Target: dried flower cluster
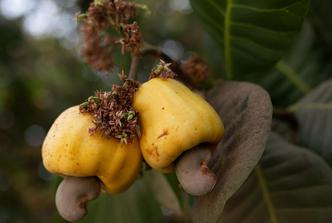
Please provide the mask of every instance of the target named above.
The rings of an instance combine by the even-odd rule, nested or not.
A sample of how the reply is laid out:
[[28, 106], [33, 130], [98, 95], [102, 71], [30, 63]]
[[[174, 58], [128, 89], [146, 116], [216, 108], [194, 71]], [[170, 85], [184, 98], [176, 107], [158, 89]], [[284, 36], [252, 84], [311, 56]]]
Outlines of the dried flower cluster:
[[[121, 44], [122, 53], [130, 52], [139, 55], [142, 41], [141, 33], [138, 24], [135, 22], [131, 23], [130, 21], [136, 16], [136, 5], [133, 3], [126, 0], [95, 0], [90, 6], [87, 13], [78, 16], [83, 19], [81, 31], [83, 33], [84, 39], [83, 57], [92, 67], [100, 71], [109, 71], [113, 68], [112, 53], [113, 45], [118, 43]], [[119, 32], [121, 37], [115, 37], [111, 35], [110, 30], [113, 29]]]
[[84, 39], [85, 45], [83, 49], [83, 56], [86, 62], [91, 65], [95, 69], [101, 71], [109, 71], [113, 68], [112, 52], [112, 48], [114, 41], [110, 35], [103, 35], [97, 31], [95, 27], [91, 25], [87, 24], [80, 29], [84, 34]]
[[206, 62], [201, 59], [197, 54], [193, 54], [183, 63], [181, 65], [181, 69], [184, 74], [192, 81], [195, 83], [198, 83], [203, 81], [207, 79], [209, 71], [208, 64], [207, 66]]
[[119, 42], [122, 46], [122, 53], [129, 52], [131, 52], [137, 55], [140, 53], [141, 43], [141, 32], [140, 32], [138, 24], [135, 22], [131, 24], [127, 24], [123, 25], [122, 30], [123, 34], [123, 38], [120, 39]]
[[134, 137], [140, 135], [139, 131], [138, 114], [132, 106], [134, 93], [135, 93], [139, 86], [138, 82], [132, 80], [126, 79], [122, 85], [113, 85], [111, 92], [103, 92], [99, 91], [93, 96], [89, 97], [87, 101], [80, 105], [80, 113], [89, 113], [93, 118], [94, 127], [89, 130], [91, 134], [99, 132], [108, 137], [113, 137], [120, 140], [121, 142], [126, 143], [130, 142]]
[[128, 23], [128, 21], [136, 16], [136, 7], [134, 3], [123, 0], [100, 0], [92, 3], [89, 8], [87, 14], [88, 19], [90, 23], [91, 23], [99, 29], [103, 29], [112, 26], [116, 28], [120, 27], [120, 25]]
[[169, 78], [173, 78], [177, 75], [170, 69], [171, 63], [167, 63], [162, 60], [160, 60], [159, 64], [156, 65], [152, 70], [150, 74], [149, 79], [151, 79], [157, 77], [163, 78], [165, 79]]

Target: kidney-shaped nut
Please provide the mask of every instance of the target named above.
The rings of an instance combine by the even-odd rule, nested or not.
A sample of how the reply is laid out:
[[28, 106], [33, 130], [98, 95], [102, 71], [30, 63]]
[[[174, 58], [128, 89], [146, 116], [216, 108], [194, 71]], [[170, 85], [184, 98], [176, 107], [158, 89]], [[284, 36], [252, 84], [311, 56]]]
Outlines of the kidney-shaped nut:
[[115, 139], [105, 137], [98, 133], [90, 134], [89, 131], [93, 124], [91, 115], [79, 113], [79, 107], [75, 106], [68, 109], [61, 114], [56, 120], [49, 131], [45, 139], [42, 149], [42, 156], [44, 165], [48, 171], [65, 176], [71, 176], [80, 177], [95, 176], [100, 179], [107, 192], [112, 193], [117, 193], [122, 191], [129, 187], [136, 178], [140, 170], [141, 164], [141, 154], [138, 141], [135, 138], [131, 143], [125, 144]]
[[57, 190], [56, 195], [55, 202], [56, 200], [56, 206], [59, 213], [64, 219], [70, 222], [74, 222], [79, 220], [84, 217], [87, 213], [86, 206], [87, 202], [92, 200], [96, 198], [100, 193], [100, 189], [101, 187], [99, 179], [94, 177], [65, 177], [63, 181], [60, 184]]
[[211, 149], [203, 146], [198, 146], [191, 150], [185, 152], [181, 156], [176, 164], [176, 174], [180, 184], [185, 191], [190, 194], [196, 196], [201, 196], [206, 194], [212, 191], [217, 181], [217, 178], [214, 172], [208, 168], [207, 164], [210, 159], [212, 154]]
[[169, 169], [173, 163], [184, 151], [188, 150], [201, 143], [217, 143], [222, 138], [224, 130], [223, 124], [219, 116], [213, 108], [200, 96], [192, 91], [181, 83], [173, 79], [168, 79], [154, 78], [141, 85], [134, 97], [134, 108], [139, 112], [142, 135], [140, 141], [141, 150], [145, 160], [151, 167], [162, 170]]

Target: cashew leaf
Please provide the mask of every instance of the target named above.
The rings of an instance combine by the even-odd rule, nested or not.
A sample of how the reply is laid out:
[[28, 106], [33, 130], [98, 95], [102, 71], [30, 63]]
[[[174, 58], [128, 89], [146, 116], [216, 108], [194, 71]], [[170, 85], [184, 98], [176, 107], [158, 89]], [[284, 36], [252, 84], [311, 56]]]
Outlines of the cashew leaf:
[[332, 32], [331, 34], [332, 26], [332, 15], [330, 11], [332, 7], [332, 1], [328, 0], [324, 0], [322, 1], [312, 1], [311, 3], [310, 18], [317, 31], [319, 32], [321, 39], [325, 41], [323, 42], [329, 47], [330, 53], [332, 50]]
[[289, 50], [302, 27], [303, 22], [308, 10], [309, 0], [210, 0], [191, 0], [192, 5], [194, 10], [198, 16], [206, 25], [207, 29], [218, 44], [222, 50], [226, 72], [228, 79], [232, 79], [251, 80], [251, 73], [260, 72], [261, 76], [265, 74], [264, 72], [272, 68], [284, 55]]
[[287, 55], [281, 60], [277, 64], [273, 70], [267, 74], [253, 81], [262, 85], [270, 94], [274, 105], [282, 107], [288, 106], [294, 103], [309, 92], [315, 87], [323, 81], [329, 78], [332, 66], [326, 61], [330, 60], [324, 49], [317, 47], [318, 38], [312, 27], [309, 23], [305, 23], [301, 32], [294, 45]]
[[247, 178], [257, 164], [264, 150], [266, 141], [270, 130], [272, 115], [272, 107], [269, 95], [260, 87], [251, 83], [239, 82], [223, 82], [215, 88], [208, 92], [207, 97], [216, 110], [220, 114], [225, 126], [225, 133], [224, 137], [218, 145], [209, 164], [210, 168], [217, 174], [217, 183], [213, 191], [204, 196], [196, 198], [194, 204], [192, 212], [194, 223], [215, 223], [219, 219], [226, 201], [237, 191]]
[[296, 104], [289, 109], [294, 112], [298, 120], [299, 126], [299, 133], [300, 143], [309, 148], [321, 156], [327, 161], [330, 166], [332, 166], [332, 78], [328, 81], [324, 82], [318, 87], [305, 97]]
[[258, 166], [238, 192], [227, 202], [222, 216], [218, 222], [229, 223], [312, 223], [323, 223], [332, 222], [332, 170], [326, 162], [319, 156], [307, 149], [290, 144], [275, 133], [270, 135], [265, 152]]

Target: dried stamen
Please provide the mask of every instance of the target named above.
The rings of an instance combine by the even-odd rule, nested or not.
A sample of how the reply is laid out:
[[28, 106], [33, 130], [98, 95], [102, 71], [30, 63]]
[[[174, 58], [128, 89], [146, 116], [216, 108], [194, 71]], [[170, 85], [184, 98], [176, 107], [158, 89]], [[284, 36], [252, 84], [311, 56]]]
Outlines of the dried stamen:
[[111, 92], [104, 92], [98, 91], [95, 95], [88, 98], [88, 100], [80, 105], [80, 113], [88, 113], [93, 116], [94, 127], [89, 130], [92, 135], [98, 132], [102, 133], [105, 137], [113, 137], [124, 143], [130, 142], [134, 137], [139, 136], [139, 131], [138, 114], [132, 106], [134, 93], [135, 93], [139, 86], [138, 82], [132, 80], [126, 79], [122, 85], [113, 85]]
[[164, 79], [173, 78], [177, 75], [170, 69], [171, 63], [167, 63], [162, 60], [160, 60], [159, 64], [154, 67], [151, 72], [149, 78], [150, 79], [157, 77], [163, 78]]

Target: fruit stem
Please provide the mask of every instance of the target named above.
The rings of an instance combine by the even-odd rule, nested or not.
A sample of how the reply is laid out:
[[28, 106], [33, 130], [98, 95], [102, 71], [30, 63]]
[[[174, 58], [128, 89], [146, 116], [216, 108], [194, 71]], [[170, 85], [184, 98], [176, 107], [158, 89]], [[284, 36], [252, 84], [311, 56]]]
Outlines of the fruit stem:
[[188, 78], [186, 76], [182, 70], [181, 67], [180, 63], [174, 60], [164, 52], [158, 47], [151, 45], [145, 42], [141, 50], [141, 55], [144, 56], [152, 56], [160, 59], [166, 63], [171, 63], [170, 68], [176, 75], [177, 73], [177, 78], [179, 79], [188, 85], [192, 88], [196, 88], [199, 87]]
[[133, 80], [137, 79], [136, 78], [139, 62], [139, 55], [133, 54], [131, 56], [131, 63], [129, 72], [128, 77], [129, 79]]

